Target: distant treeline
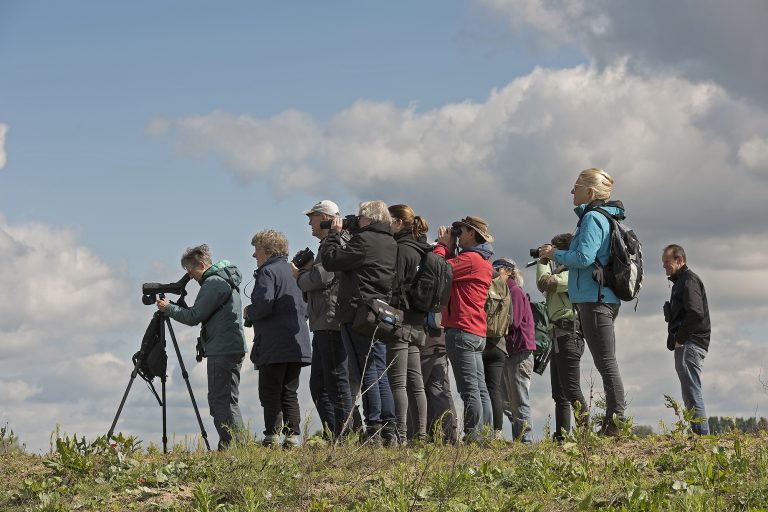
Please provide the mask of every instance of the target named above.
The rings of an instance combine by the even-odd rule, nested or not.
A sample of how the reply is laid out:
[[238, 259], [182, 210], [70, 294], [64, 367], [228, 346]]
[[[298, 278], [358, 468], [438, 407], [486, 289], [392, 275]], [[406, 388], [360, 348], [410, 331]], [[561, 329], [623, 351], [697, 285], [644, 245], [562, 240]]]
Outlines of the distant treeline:
[[746, 433], [753, 433], [762, 430], [768, 430], [768, 419], [761, 417], [758, 420], [756, 417], [744, 418], [721, 417], [713, 416], [708, 418], [710, 434], [718, 434], [729, 431], [737, 430]]

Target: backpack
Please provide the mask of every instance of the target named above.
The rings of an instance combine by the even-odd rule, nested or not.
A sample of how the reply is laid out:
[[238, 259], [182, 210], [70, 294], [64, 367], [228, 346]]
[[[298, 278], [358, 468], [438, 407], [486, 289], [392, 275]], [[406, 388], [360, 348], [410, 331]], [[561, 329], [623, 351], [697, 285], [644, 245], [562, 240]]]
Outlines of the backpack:
[[442, 308], [448, 304], [453, 276], [452, 268], [446, 259], [428, 250], [422, 257], [416, 273], [410, 287], [406, 292], [407, 305], [409, 309], [426, 313], [433, 312], [440, 312]]
[[545, 370], [551, 357], [552, 347], [552, 341], [550, 335], [550, 323], [545, 302], [531, 302], [529, 297], [529, 301], [533, 316], [535, 328], [536, 349], [534, 353], [534, 371], [541, 375]]
[[511, 295], [506, 280], [502, 276], [498, 276], [491, 281], [484, 307], [486, 314], [487, 329], [486, 334], [486, 338], [495, 338], [507, 336], [511, 319]]
[[163, 317], [156, 312], [146, 329], [141, 346], [140, 351], [134, 354], [132, 358], [136, 370], [139, 376], [149, 383], [156, 377], [165, 379], [167, 368], [167, 355], [165, 349], [165, 341], [162, 337]]
[[634, 231], [623, 224], [624, 215], [612, 215], [600, 206], [618, 206], [624, 209], [620, 201], [615, 201], [589, 208], [584, 212], [593, 211], [599, 212], [609, 220], [611, 228], [608, 263], [604, 266], [596, 259], [594, 263], [593, 279], [598, 283], [598, 295], [597, 302], [601, 302], [603, 286], [610, 288], [621, 301], [630, 301], [636, 299], [641, 287], [643, 276], [643, 266], [641, 245]]

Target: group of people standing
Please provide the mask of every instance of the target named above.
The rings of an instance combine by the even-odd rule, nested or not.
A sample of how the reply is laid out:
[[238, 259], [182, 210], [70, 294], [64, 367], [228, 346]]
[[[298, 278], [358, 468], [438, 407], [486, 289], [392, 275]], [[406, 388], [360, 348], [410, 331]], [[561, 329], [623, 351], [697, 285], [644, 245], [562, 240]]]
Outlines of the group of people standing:
[[[288, 259], [288, 240], [276, 230], [261, 231], [251, 239], [258, 265], [248, 307], [240, 306], [241, 273], [228, 261], [213, 263], [207, 245], [188, 249], [181, 258], [182, 267], [202, 286], [193, 306], [185, 309], [161, 299], [157, 307], [170, 317], [188, 325], [203, 324], [202, 336], [208, 361], [208, 402], [220, 440], [219, 449], [230, 445], [232, 433], [243, 427], [238, 401], [240, 372], [246, 349], [243, 322], [254, 327], [254, 341], [249, 357], [259, 372], [258, 394], [264, 411], [264, 445], [298, 445], [301, 419], [297, 392], [301, 368], [310, 365], [310, 391], [327, 439], [342, 439], [355, 430], [368, 444], [403, 445], [409, 440], [426, 441], [436, 435], [454, 443], [459, 437], [448, 374], [451, 368], [463, 406], [463, 441], [484, 442], [501, 430], [504, 415], [511, 421], [514, 438], [531, 443], [529, 391], [535, 347], [534, 324], [520, 269], [511, 258], [495, 258], [487, 221], [474, 215], [439, 228], [436, 244], [427, 242], [428, 224], [407, 205], [373, 201], [361, 202], [354, 226], [345, 228], [336, 203], [324, 199], [303, 213], [320, 244], [316, 256], [298, 264]], [[625, 417], [624, 389], [616, 358], [614, 325], [621, 303], [609, 287], [599, 287], [592, 277], [594, 262], [608, 263], [611, 223], [593, 209], [598, 206], [612, 214], [624, 214], [621, 202], [610, 200], [614, 180], [602, 169], [582, 170], [571, 191], [579, 223], [574, 235], [564, 233], [538, 249], [537, 286], [545, 295], [554, 344], [551, 366], [552, 396], [556, 405], [556, 439], [570, 431], [572, 415], [578, 424], [589, 425], [589, 411], [580, 386], [580, 361], [586, 342], [603, 382], [607, 408], [599, 431], [611, 436]], [[669, 309], [670, 333], [686, 405], [704, 416], [700, 382], [701, 364], [709, 344], [708, 315], [703, 287], [684, 265], [685, 255], [678, 245], [664, 251], [664, 267], [675, 283]], [[428, 251], [446, 260], [452, 271], [450, 298], [439, 314], [411, 308], [407, 296]], [[359, 307], [377, 298], [403, 311], [401, 335], [384, 342], [357, 329]], [[500, 335], [489, 336], [486, 304], [494, 279], [507, 286], [510, 298], [509, 327]], [[697, 314], [706, 315], [706, 333], [686, 306], [694, 295], [699, 298]], [[361, 396], [363, 415], [354, 405]]]

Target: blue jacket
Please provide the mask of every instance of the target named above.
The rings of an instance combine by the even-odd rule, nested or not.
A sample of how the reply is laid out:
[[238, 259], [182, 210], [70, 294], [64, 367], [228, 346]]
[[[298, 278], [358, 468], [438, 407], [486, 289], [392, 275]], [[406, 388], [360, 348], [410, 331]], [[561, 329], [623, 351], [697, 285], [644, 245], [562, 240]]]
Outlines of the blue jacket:
[[290, 265], [285, 256], [272, 256], [256, 271], [254, 288], [251, 294], [251, 304], [246, 309], [246, 316], [253, 322], [254, 342], [250, 356], [251, 360], [258, 369], [267, 365], [285, 363], [300, 363], [307, 366], [311, 361], [311, 351], [310, 338], [307, 320], [307, 309], [301, 291], [292, 275]]
[[[598, 286], [592, 276], [592, 272], [595, 268], [593, 264], [596, 258], [605, 266], [608, 262], [610, 247], [611, 226], [609, 220], [601, 213], [592, 211], [584, 213], [588, 205], [582, 204], [574, 209], [575, 213], [581, 220], [568, 250], [557, 250], [554, 254], [554, 260], [559, 264], [564, 265], [569, 268], [568, 285], [568, 293], [572, 303], [591, 303], [598, 302]], [[601, 302], [614, 304], [621, 302], [610, 288], [603, 287]], [[623, 210], [615, 206], [604, 206], [605, 210], [614, 215], [623, 214]]]

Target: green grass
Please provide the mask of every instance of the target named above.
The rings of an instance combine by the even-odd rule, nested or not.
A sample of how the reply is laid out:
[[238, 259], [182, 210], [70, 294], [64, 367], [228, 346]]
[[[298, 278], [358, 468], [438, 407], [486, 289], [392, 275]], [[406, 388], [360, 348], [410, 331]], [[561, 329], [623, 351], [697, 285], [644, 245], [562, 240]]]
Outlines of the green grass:
[[575, 432], [561, 445], [545, 442], [527, 446], [495, 440], [489, 447], [426, 445], [417, 449], [389, 449], [360, 447], [352, 443], [332, 447], [316, 441], [291, 451], [264, 448], [250, 438], [226, 453], [191, 451], [180, 445], [166, 456], [155, 447], [144, 451], [135, 439], [119, 435], [111, 443], [102, 437], [92, 441], [55, 433], [51, 455], [34, 456], [17, 449], [0, 451], [0, 511], [124, 510], [189, 510], [204, 511], [315, 510], [407, 511], [411, 510], [486, 511], [638, 510], [659, 511], [765, 510], [768, 506], [768, 432], [752, 434], [732, 433], [703, 438], [689, 437], [683, 428], [668, 433], [637, 439], [626, 428], [618, 438], [602, 438], [588, 431]]

